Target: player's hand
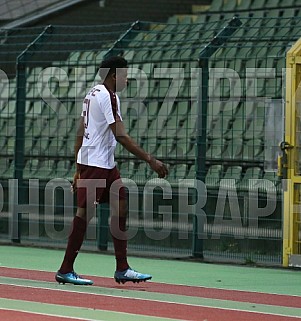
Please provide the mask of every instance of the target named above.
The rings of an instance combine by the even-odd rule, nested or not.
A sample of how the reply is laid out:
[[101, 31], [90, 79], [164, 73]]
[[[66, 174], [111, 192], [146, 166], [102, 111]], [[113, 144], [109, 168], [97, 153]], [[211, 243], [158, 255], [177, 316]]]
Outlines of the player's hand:
[[80, 172], [76, 171], [73, 177], [73, 181], [72, 183], [71, 190], [74, 194], [77, 190], [77, 180], [80, 179]]
[[159, 178], [163, 178], [167, 176], [168, 174], [168, 170], [165, 164], [162, 162], [154, 158], [152, 158], [149, 164], [152, 170], [153, 170], [157, 173]]

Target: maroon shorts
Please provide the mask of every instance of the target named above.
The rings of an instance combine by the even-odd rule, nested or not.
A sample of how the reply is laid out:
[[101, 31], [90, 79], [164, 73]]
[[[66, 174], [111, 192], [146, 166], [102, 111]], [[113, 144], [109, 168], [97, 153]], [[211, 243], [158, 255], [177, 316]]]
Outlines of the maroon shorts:
[[81, 208], [86, 208], [87, 203], [109, 203], [111, 198], [122, 200], [126, 199], [126, 192], [120, 176], [120, 174], [117, 168], [109, 169], [101, 168], [79, 164], [80, 178], [77, 183], [78, 188], [77, 191], [77, 206]]

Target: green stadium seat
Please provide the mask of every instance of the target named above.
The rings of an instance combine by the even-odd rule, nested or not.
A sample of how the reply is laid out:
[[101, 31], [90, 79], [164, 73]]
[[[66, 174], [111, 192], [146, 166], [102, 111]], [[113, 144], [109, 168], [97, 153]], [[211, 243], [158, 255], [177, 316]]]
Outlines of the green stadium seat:
[[260, 167], [248, 167], [243, 177], [238, 186], [240, 190], [243, 190], [248, 191], [254, 189], [258, 183], [256, 180], [260, 179], [262, 176], [262, 171]]
[[[263, 8], [261, 9], [268, 9], [278, 7], [279, 5], [280, 0], [266, 0]], [[270, 9], [268, 12], [271, 11]]]
[[[189, 108], [189, 102], [187, 101], [177, 101], [176, 103], [175, 112], [176, 116], [179, 120], [180, 121], [186, 120], [188, 116]], [[190, 108], [195, 108], [195, 106], [192, 102], [192, 107]]]
[[[293, 6], [297, 4], [296, 1], [297, 0], [289, 0], [285, 1], [279, 1], [279, 7], [288, 7]], [[287, 10], [286, 8], [285, 12]]]
[[66, 60], [66, 65], [77, 65], [81, 55], [81, 52], [79, 51], [74, 51], [70, 53], [68, 58]]
[[146, 183], [145, 182], [149, 174], [149, 170], [148, 166], [144, 161], [143, 163], [139, 163], [132, 177], [130, 178], [138, 184]]
[[[50, 142], [46, 151], [44, 152], [49, 156], [57, 156], [55, 157], [62, 155], [61, 150], [64, 148], [65, 142], [62, 138], [54, 137], [50, 139]], [[40, 138], [43, 139], [43, 138], [44, 137]], [[70, 148], [72, 148], [71, 145]]]
[[12, 99], [16, 99], [16, 88], [17, 90], [16, 82], [16, 78], [14, 78], [10, 80], [9, 87], [9, 98]]
[[188, 165], [186, 164], [176, 164], [170, 168], [169, 173], [167, 177], [168, 181], [173, 182], [178, 182], [178, 180], [183, 179], [185, 179], [187, 175], [188, 171]]
[[105, 57], [106, 53], [107, 55], [107, 50], [101, 50], [97, 52], [96, 51], [95, 58], [95, 62], [98, 67], [102, 61]]
[[[224, 1], [222, 9], [223, 12], [232, 11], [236, 10], [237, 3], [235, 2], [237, 1]], [[233, 14], [232, 12], [230, 13], [229, 14], [230, 19], [232, 18]], [[228, 19], [228, 18], [226, 14], [224, 19]]]
[[232, 124], [230, 129], [226, 135], [224, 136], [228, 139], [238, 138], [242, 138], [243, 137], [247, 127], [247, 119], [243, 117], [237, 117], [236, 115], [235, 119]]
[[188, 167], [186, 175], [186, 178], [189, 179], [195, 179], [196, 177], [196, 175], [195, 164], [193, 164], [189, 166]]
[[59, 160], [56, 164], [53, 175], [58, 178], [68, 178], [70, 175], [71, 170], [72, 172], [71, 164], [69, 160]]
[[95, 52], [93, 51], [84, 51], [83, 53], [82, 51], [78, 59], [78, 63], [79, 65], [83, 65], [85, 66], [90, 64], [94, 64], [95, 62]]
[[170, 117], [173, 111], [174, 107], [173, 101], [163, 101], [163, 102], [159, 109], [157, 116], [151, 123], [147, 131], [147, 136], [150, 137], [161, 137], [160, 133], [162, 129], [165, 125], [167, 121]]
[[1, 111], [1, 119], [10, 119], [15, 118], [16, 112], [16, 101], [14, 100], [9, 100], [8, 102]]
[[242, 159], [243, 143], [243, 139], [241, 138], [236, 138], [231, 140], [226, 143], [226, 147], [224, 151], [222, 153], [222, 159], [226, 159], [237, 160], [235, 161]]
[[3, 172], [1, 176], [3, 179], [7, 179], [14, 178], [14, 174], [15, 166], [14, 160], [8, 159], [7, 157], [8, 162], [7, 166], [8, 166], [6, 171]]
[[218, 188], [219, 186], [220, 180], [222, 176], [223, 168], [223, 166], [219, 164], [220, 165], [211, 165], [208, 170], [206, 174], [205, 181], [207, 188]]
[[194, 141], [189, 137], [184, 137], [186, 138], [181, 138], [174, 141], [174, 145], [169, 155], [169, 157], [176, 159], [183, 158], [192, 158], [194, 159], [194, 150], [195, 150]]
[[176, 137], [180, 139], [188, 137], [191, 137], [196, 135], [196, 127], [197, 119], [190, 114], [188, 114], [188, 115], [185, 121], [184, 121], [182, 125], [177, 132]]
[[223, 187], [226, 187], [231, 188], [236, 186], [232, 186], [232, 184], [229, 184], [226, 180], [230, 179], [235, 181], [235, 185], [236, 185], [240, 182], [242, 173], [242, 167], [240, 166], [234, 165], [236, 166], [229, 166], [226, 171], [223, 177]]
[[155, 153], [157, 158], [162, 159], [162, 158], [171, 157], [171, 155], [170, 155], [174, 147], [174, 139], [172, 138], [171, 138], [164, 140], [160, 140], [160, 142], [157, 149], [156, 149], [154, 153]]
[[253, 187], [256, 187], [256, 189], [263, 193], [272, 193], [277, 192], [277, 193], [281, 191], [281, 179], [278, 175], [277, 177], [277, 172], [271, 171], [264, 171], [264, 173], [262, 179]]
[[[3, 177], [5, 173], [8, 169], [10, 165], [10, 163], [9, 159], [5, 157], [1, 157], [0, 160], [0, 178], [4, 178]], [[2, 143], [4, 141], [1, 136], [0, 140], [0, 144], [1, 150], [3, 150], [3, 146], [4, 147]]]
[[219, 136], [221, 137], [214, 139], [210, 141], [209, 146], [209, 147], [206, 152], [206, 158], [209, 159], [222, 159], [222, 155], [224, 151], [226, 143], [225, 138], [224, 140], [223, 136]]
[[250, 124], [247, 129], [245, 133], [244, 138], [248, 140], [249, 139], [258, 139], [262, 138], [264, 130], [264, 118], [259, 117], [257, 118], [252, 118]]
[[44, 153], [39, 149], [34, 147], [36, 143], [31, 136], [30, 136], [26, 138], [24, 142], [24, 152], [26, 156], [31, 156], [29, 157], [43, 155]]
[[15, 154], [15, 138], [16, 140], [15, 136], [10, 136], [8, 137], [7, 138], [6, 149], [6, 153], [9, 157], [10, 156]]
[[137, 63], [142, 63], [146, 61], [149, 57], [151, 52], [150, 49], [145, 49], [137, 51], [136, 50], [133, 60], [134, 61]]
[[243, 152], [242, 156], [243, 160], [250, 161], [262, 161], [263, 159], [263, 145], [261, 139], [252, 139], [247, 141], [246, 141], [243, 148]]
[[30, 158], [32, 159], [27, 160], [24, 168], [23, 175], [24, 179], [28, 179], [35, 178], [35, 174], [37, 171], [40, 165], [40, 163], [39, 159], [34, 158]]
[[[150, 97], [155, 98], [161, 98], [161, 99], [165, 98], [169, 89], [171, 81], [168, 79], [158, 79], [160, 80], [156, 80], [154, 85], [152, 86], [150, 86]], [[153, 88], [152, 90], [151, 92], [151, 88]]]
[[249, 9], [264, 9], [265, 1], [267, 0], [253, 0], [255, 1], [251, 1], [251, 5]]
[[223, 0], [213, 0], [211, 3], [210, 8], [209, 6], [209, 11], [222, 11], [223, 6], [224, 2]]
[[55, 168], [55, 160], [49, 159], [41, 162], [40, 165], [34, 175], [35, 177], [36, 178], [46, 180], [48, 180], [52, 178], [55, 178], [54, 172]]
[[235, 9], [236, 11], [239, 15], [240, 17], [241, 13], [240, 11], [249, 10], [251, 6], [251, 2], [253, 1], [250, 0], [246, 0], [242, 1], [238, 1]]
[[158, 130], [158, 135], [156, 136], [163, 138], [175, 137], [180, 127], [180, 122], [176, 114], [174, 112], [166, 122], [163, 128], [162, 128]]
[[232, 113], [221, 113], [220, 115], [214, 123], [212, 129], [209, 130], [208, 135], [211, 139], [216, 139], [220, 137], [225, 137], [228, 132], [230, 128], [230, 122], [232, 121], [233, 117], [231, 114]]
[[134, 161], [128, 161], [124, 162], [121, 162], [118, 168], [120, 172], [122, 177], [131, 178], [133, 175], [135, 171], [136, 165]]
[[15, 136], [16, 128], [16, 120], [13, 118], [8, 118], [3, 120], [1, 135], [2, 136], [9, 137], [13, 137]]

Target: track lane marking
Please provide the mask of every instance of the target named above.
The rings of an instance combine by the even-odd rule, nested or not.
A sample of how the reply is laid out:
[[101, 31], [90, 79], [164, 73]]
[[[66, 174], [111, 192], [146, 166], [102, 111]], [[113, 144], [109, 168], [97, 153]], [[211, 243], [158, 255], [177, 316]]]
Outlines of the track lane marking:
[[80, 307], [73, 307], [57, 305], [53, 304], [43, 303], [28, 301], [24, 301], [8, 299], [4, 299], [0, 298], [1, 307], [0, 310], [4, 310], [17, 311], [40, 314], [45, 315], [76, 319], [76, 320], [99, 321], [120, 321], [121, 319], [124, 321], [178, 321], [177, 319], [154, 317], [139, 315], [131, 314], [122, 312], [101, 310], [97, 309], [84, 309]]
[[94, 296], [114, 298], [150, 302], [164, 303], [169, 304], [193, 307], [203, 307], [208, 308], [251, 313], [256, 313], [268, 315], [291, 317], [301, 317], [301, 309], [297, 308], [291, 308], [267, 305], [248, 303], [247, 304], [235, 301], [210, 299], [204, 298], [197, 298], [174, 295], [170, 295], [167, 299], [165, 294], [158, 294], [155, 296], [149, 296], [147, 292], [140, 292], [128, 291], [128, 294], [132, 294], [132, 296], [126, 295], [124, 291], [120, 290], [114, 291], [110, 288], [110, 293], [96, 292], [99, 291], [105, 291], [105, 288], [89, 287], [81, 287], [81, 291], [75, 290], [77, 286], [69, 285], [67, 289], [58, 289], [59, 285], [55, 284], [51, 287], [52, 284], [40, 284], [37, 282], [35, 286], [28, 283], [33, 281], [26, 280], [28, 285], [12, 284], [9, 279], [5, 283], [0, 277], [0, 285], [29, 289], [53, 291], [57, 291], [63, 293], [70, 293], [90, 296]]
[[[283, 306], [297, 308], [301, 308], [301, 296], [278, 294], [273, 294], [258, 292], [222, 289], [203, 287], [199, 287], [162, 283], [148, 282], [143, 284], [143, 289], [141, 284], [133, 286], [126, 285], [116, 286], [114, 280], [110, 278], [100, 277], [94, 276], [95, 285], [103, 287], [116, 289], [117, 288], [124, 289], [124, 290], [128, 289], [137, 291], [142, 290], [149, 292], [172, 294], [180, 294], [185, 293], [186, 296], [200, 297], [204, 298], [232, 300], [240, 302], [252, 302], [258, 304], [263, 304], [279, 306]], [[0, 268], [0, 275], [9, 276], [9, 277], [31, 279], [34, 275], [36, 280], [43, 281], [48, 280], [53, 282], [54, 278], [54, 273], [42, 271], [37, 272], [36, 270], [5, 268], [4, 270]], [[93, 276], [84, 276], [88, 278], [93, 278]]]

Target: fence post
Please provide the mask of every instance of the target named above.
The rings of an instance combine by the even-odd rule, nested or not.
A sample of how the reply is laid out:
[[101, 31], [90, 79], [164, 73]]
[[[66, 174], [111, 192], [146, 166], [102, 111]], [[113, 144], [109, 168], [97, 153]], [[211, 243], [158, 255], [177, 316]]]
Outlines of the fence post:
[[[199, 88], [198, 92], [197, 131], [196, 143], [197, 147], [196, 170], [196, 179], [205, 183], [206, 169], [206, 149], [207, 139], [206, 135], [207, 131], [208, 94], [209, 72], [209, 59], [230, 37], [242, 23], [238, 17], [234, 16], [229, 22], [227, 26], [216, 35], [212, 40], [199, 54], [199, 71], [198, 76]], [[204, 231], [199, 231], [198, 226], [202, 225], [197, 223], [198, 216], [196, 212], [194, 216], [193, 239], [193, 249], [192, 253], [194, 257], [203, 258], [203, 239], [198, 236]]]
[[[25, 204], [24, 194], [24, 190], [23, 173], [25, 162], [24, 149], [25, 137], [25, 122], [26, 100], [26, 74], [25, 70], [27, 61], [28, 52], [35, 48], [36, 44], [37, 44], [43, 41], [45, 34], [52, 32], [52, 27], [53, 26], [49, 25], [36, 37], [16, 59], [16, 85], [17, 89], [16, 94], [16, 136], [15, 140], [14, 173], [14, 178], [18, 180], [18, 189], [20, 197], [20, 204]], [[12, 242], [20, 243], [20, 220], [19, 213], [12, 213], [12, 217], [18, 218], [13, 225], [12, 228], [17, 230], [12, 232]]]

